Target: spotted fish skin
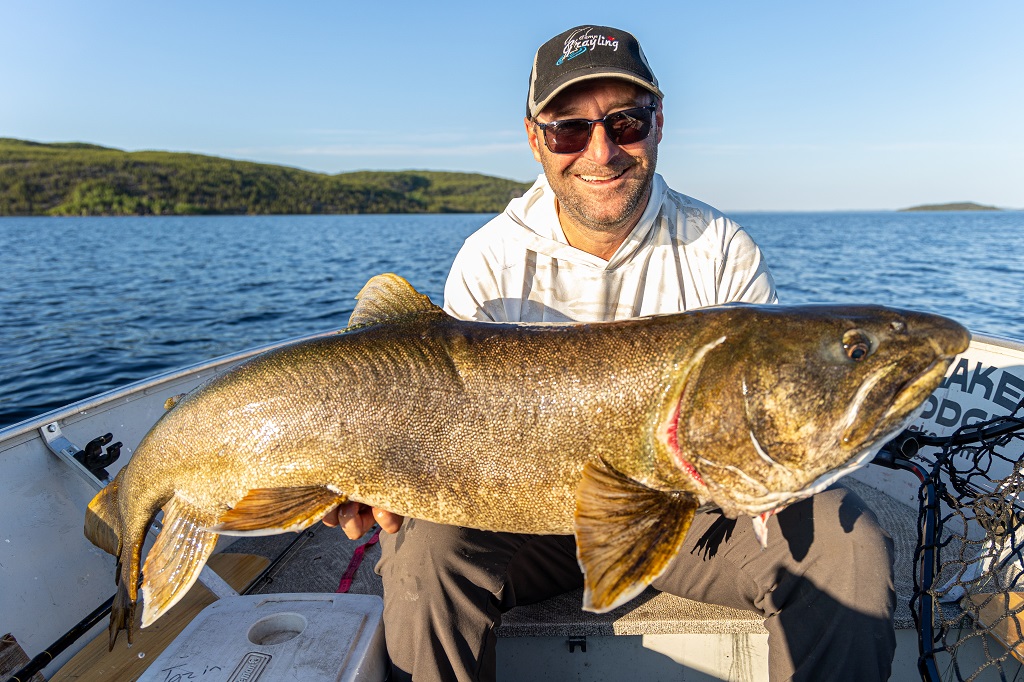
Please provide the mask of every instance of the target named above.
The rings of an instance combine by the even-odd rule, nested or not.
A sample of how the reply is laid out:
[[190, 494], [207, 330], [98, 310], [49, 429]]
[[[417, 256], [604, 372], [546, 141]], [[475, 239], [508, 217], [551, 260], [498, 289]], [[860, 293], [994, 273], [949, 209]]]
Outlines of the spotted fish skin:
[[86, 518], [86, 536], [118, 558], [118, 594], [111, 614], [110, 647], [123, 628], [132, 640], [143, 538], [155, 514], [163, 509], [165, 522], [143, 570], [144, 627], [166, 612], [192, 585], [221, 533], [264, 534], [302, 530], [340, 502], [357, 501], [435, 522], [508, 532], [576, 535], [586, 587], [583, 608], [604, 612], [628, 600], [656, 578], [679, 548], [697, 508], [714, 504], [729, 516], [761, 517], [815, 492], [867, 460], [891, 436], [903, 428], [939, 383], [950, 363], [970, 343], [967, 330], [945, 317], [877, 306], [726, 306], [614, 322], [554, 324], [497, 324], [454, 319], [396, 275], [379, 275], [365, 285], [346, 331], [298, 342], [254, 357], [177, 400], [140, 443], [131, 460], [91, 503]]

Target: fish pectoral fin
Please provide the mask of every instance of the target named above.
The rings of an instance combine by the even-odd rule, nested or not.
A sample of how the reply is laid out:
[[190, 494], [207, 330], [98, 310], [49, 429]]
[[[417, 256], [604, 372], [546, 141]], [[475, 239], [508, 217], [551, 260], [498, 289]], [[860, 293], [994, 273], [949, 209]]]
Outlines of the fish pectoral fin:
[[325, 486], [306, 486], [304, 487], [252, 489], [231, 509], [224, 513], [210, 529], [215, 532], [231, 535], [267, 535], [290, 531], [297, 532], [303, 530], [322, 518], [326, 513], [339, 504], [347, 501], [347, 496]]
[[604, 613], [624, 603], [640, 593], [663, 572], [682, 544], [698, 506], [698, 499], [689, 493], [654, 490], [626, 477], [602, 462], [586, 464], [577, 492], [575, 527], [578, 560], [584, 573], [584, 610]]
[[217, 542], [217, 534], [205, 529], [215, 520], [212, 515], [198, 508], [176, 494], [163, 507], [163, 526], [147, 556], [143, 571], [143, 603], [142, 628], [150, 625], [180, 600], [196, 580]]

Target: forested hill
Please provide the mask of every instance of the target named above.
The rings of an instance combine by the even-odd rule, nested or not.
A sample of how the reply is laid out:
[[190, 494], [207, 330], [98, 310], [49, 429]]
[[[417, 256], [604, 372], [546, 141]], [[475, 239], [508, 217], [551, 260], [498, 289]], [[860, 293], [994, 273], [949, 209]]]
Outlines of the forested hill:
[[192, 154], [154, 151], [129, 152], [82, 143], [45, 144], [0, 137], [0, 216], [57, 215], [276, 214], [501, 212], [510, 199], [521, 195], [530, 184], [478, 174], [424, 171], [360, 172], [326, 175], [287, 167]]

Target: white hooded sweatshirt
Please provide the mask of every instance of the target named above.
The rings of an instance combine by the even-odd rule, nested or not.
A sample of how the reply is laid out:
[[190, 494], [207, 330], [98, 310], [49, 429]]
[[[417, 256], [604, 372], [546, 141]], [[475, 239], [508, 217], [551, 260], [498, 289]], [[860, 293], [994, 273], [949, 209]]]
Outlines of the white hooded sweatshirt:
[[651, 198], [639, 222], [608, 261], [568, 245], [557, 216], [555, 197], [543, 173], [523, 197], [511, 201], [504, 213], [494, 218], [466, 240], [453, 265], [445, 286], [445, 310], [458, 318], [503, 322], [530, 321], [607, 321], [660, 313], [671, 313], [730, 302], [777, 303], [775, 284], [759, 248], [742, 228], [711, 206], [669, 189], [660, 175], [654, 175]]

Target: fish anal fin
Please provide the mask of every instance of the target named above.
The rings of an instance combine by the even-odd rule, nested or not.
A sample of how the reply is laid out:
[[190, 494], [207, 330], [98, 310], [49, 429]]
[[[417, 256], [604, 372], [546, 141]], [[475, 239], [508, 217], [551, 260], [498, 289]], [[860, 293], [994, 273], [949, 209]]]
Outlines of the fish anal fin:
[[143, 603], [142, 628], [150, 625], [180, 600], [196, 580], [217, 542], [217, 534], [205, 529], [215, 521], [212, 514], [199, 509], [176, 493], [163, 507], [163, 526], [147, 556], [143, 571]]
[[303, 530], [322, 518], [330, 509], [348, 500], [346, 496], [325, 486], [306, 486], [304, 487], [253, 489], [231, 509], [220, 516], [210, 530], [230, 535], [264, 535], [292, 531], [297, 532]]
[[419, 313], [433, 313], [442, 311], [427, 296], [420, 293], [405, 279], [393, 273], [385, 273], [371, 278], [356, 296], [358, 302], [349, 320], [349, 327], [381, 323]]
[[586, 464], [577, 492], [575, 527], [578, 560], [584, 573], [584, 610], [604, 613], [624, 603], [640, 593], [663, 572], [682, 544], [699, 504], [696, 497], [686, 492], [666, 492], [649, 488], [613, 470], [603, 462]]

